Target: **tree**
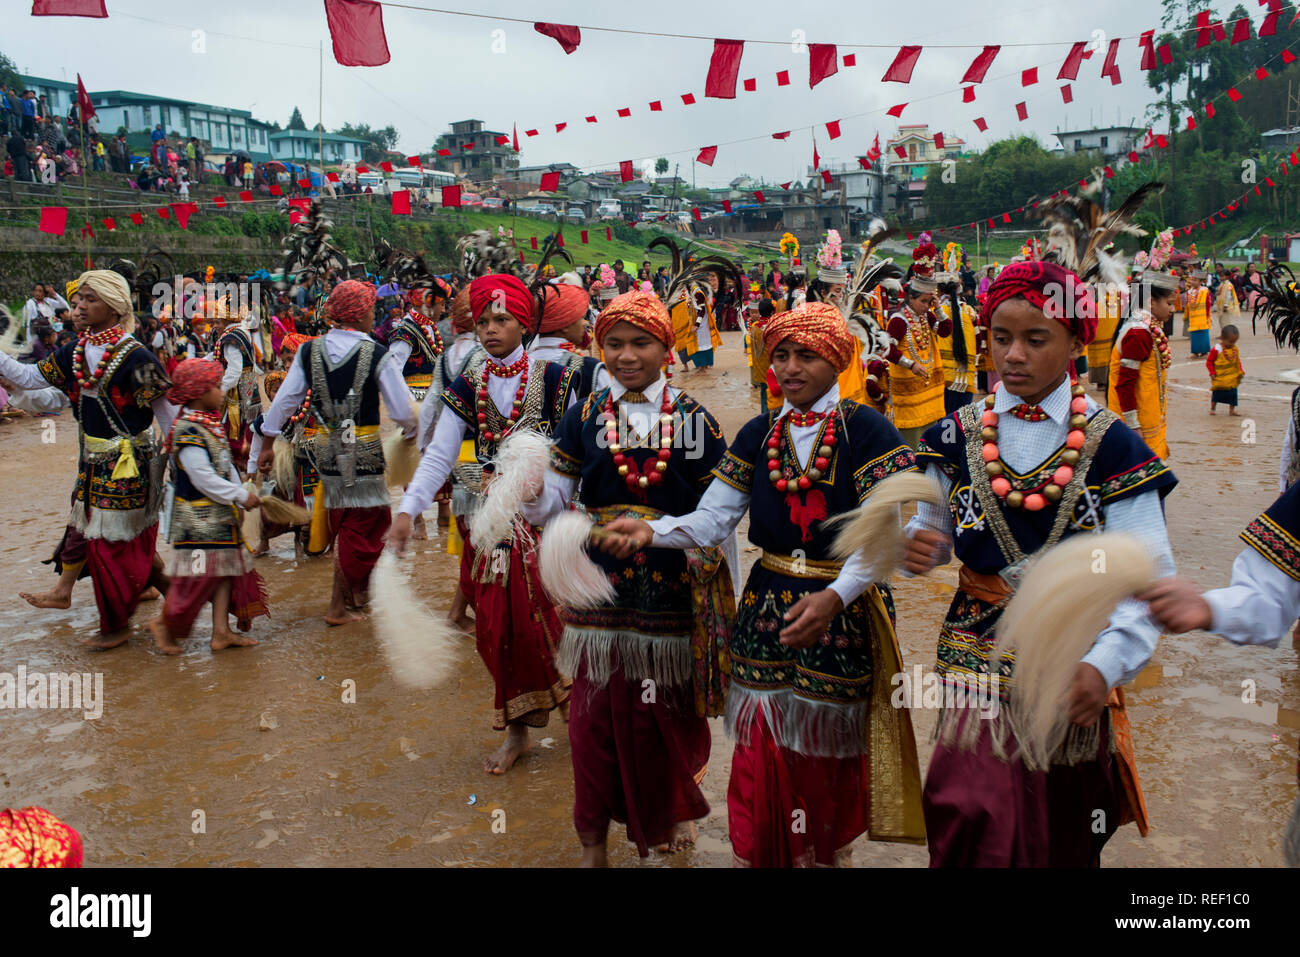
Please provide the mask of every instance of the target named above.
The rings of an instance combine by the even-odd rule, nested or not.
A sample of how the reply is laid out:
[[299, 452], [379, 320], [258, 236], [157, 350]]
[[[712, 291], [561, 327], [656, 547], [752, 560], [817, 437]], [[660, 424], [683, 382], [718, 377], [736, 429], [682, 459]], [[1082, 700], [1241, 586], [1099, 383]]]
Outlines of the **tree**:
[[307, 128], [299, 108], [295, 106], [288, 122], [287, 129], [292, 130], [306, 130]]
[[669, 166], [669, 161], [663, 157], [659, 157], [655, 163], [655, 174], [662, 175], [668, 172]]
[[386, 153], [396, 148], [400, 136], [397, 130], [391, 124], [383, 129], [372, 130], [368, 124], [355, 124], [347, 123], [335, 131], [338, 134], [365, 141], [363, 148], [363, 160], [368, 163], [377, 163], [385, 159]]
[[16, 65], [4, 54], [0, 52], [0, 85], [7, 89], [14, 89], [21, 94], [23, 86], [16, 69]]

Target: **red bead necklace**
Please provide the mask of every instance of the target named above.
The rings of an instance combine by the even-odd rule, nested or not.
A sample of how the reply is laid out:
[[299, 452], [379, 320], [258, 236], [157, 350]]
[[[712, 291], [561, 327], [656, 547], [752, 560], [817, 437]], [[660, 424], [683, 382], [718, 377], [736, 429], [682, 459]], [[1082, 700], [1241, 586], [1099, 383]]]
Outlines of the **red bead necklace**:
[[661, 484], [671, 458], [674, 437], [673, 418], [673, 405], [668, 386], [665, 381], [661, 402], [659, 447], [653, 469], [643, 474], [639, 470], [635, 459], [624, 451], [618, 441], [618, 419], [611, 391], [607, 394], [601, 418], [605, 425], [605, 440], [619, 473], [630, 489], [645, 489], [650, 486]]
[[1006, 468], [997, 445], [999, 414], [993, 411], [1000, 382], [993, 392], [985, 398], [985, 409], [981, 417], [982, 455], [992, 490], [1008, 507], [1037, 511], [1061, 499], [1064, 489], [1074, 477], [1074, 470], [1085, 442], [1087, 401], [1085, 388], [1076, 382], [1072, 387], [1069, 424], [1070, 429], [1061, 456], [1062, 464], [1054, 471], [1050, 480], [1041, 487], [1027, 494], [1013, 489], [1010, 480], [1005, 476]]
[[304, 399], [302, 404], [296, 412], [290, 416], [288, 421], [291, 425], [296, 424], [308, 418], [311, 414], [311, 410], [310, 406], [311, 400], [311, 390], [310, 386], [306, 391]]
[[[73, 372], [79, 387], [94, 386], [102, 379], [119, 343], [124, 336], [124, 332], [120, 325], [116, 325], [104, 332], [81, 335], [73, 356]], [[84, 355], [87, 344], [108, 346], [93, 371], [89, 369]]]
[[[483, 441], [489, 443], [500, 440], [510, 433], [518, 422], [521, 414], [529, 376], [529, 355], [525, 352], [517, 361], [508, 366], [501, 366], [489, 359], [484, 364], [477, 391], [477, 420], [479, 424]], [[490, 397], [487, 387], [488, 375], [508, 379], [518, 375], [520, 379], [513, 404], [505, 425], [499, 432], [483, 429], [488, 419], [487, 413]]]
[[421, 329], [430, 345], [433, 355], [437, 358], [444, 350], [444, 343], [441, 335], [434, 324], [420, 312], [413, 312], [407, 314], [417, 325]]
[[798, 413], [793, 411], [785, 417], [794, 426], [812, 425], [821, 420], [825, 420], [816, 454], [809, 469], [796, 477], [794, 473], [802, 471], [792, 450], [789, 455], [785, 455], [785, 421], [778, 420], [777, 427], [767, 443], [767, 454], [770, 480], [779, 493], [792, 492], [791, 483], [800, 490], [806, 490], [811, 487], [812, 483], [821, 479], [829, 465], [836, 441], [835, 429], [838, 413], [837, 408], [827, 413]]

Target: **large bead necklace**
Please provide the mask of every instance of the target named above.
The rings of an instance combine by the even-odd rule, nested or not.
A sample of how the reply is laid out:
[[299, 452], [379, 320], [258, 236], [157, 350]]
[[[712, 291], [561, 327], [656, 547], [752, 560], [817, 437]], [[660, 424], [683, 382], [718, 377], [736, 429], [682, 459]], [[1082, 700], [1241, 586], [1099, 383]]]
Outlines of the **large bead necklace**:
[[1070, 429], [1061, 456], [1062, 464], [1054, 471], [1050, 480], [1039, 488], [1028, 493], [1014, 489], [1005, 474], [1006, 468], [997, 445], [999, 414], [993, 411], [998, 389], [1002, 387], [1000, 382], [993, 392], [984, 399], [985, 409], [981, 417], [982, 456], [992, 490], [1009, 507], [1037, 511], [1060, 500], [1064, 489], [1071, 481], [1085, 441], [1087, 401], [1085, 388], [1077, 382], [1072, 386], [1069, 425]]
[[[800, 491], [809, 489], [812, 483], [821, 479], [828, 468], [837, 439], [835, 431], [838, 409], [833, 409], [828, 413], [799, 413], [793, 410], [782, 420], [778, 420], [776, 428], [767, 441], [767, 455], [770, 481], [777, 491], [782, 493], [793, 492], [792, 485]], [[817, 452], [808, 471], [795, 475], [802, 470], [792, 449], [786, 454], [786, 420], [792, 425], [798, 427], [813, 425], [825, 419], [819, 438]]]
[[[480, 426], [483, 442], [488, 443], [501, 440], [512, 431], [520, 419], [529, 376], [529, 356], [525, 351], [517, 361], [508, 366], [501, 366], [490, 359], [484, 363], [477, 391], [477, 420]], [[495, 376], [505, 379], [513, 378], [516, 374], [521, 378], [505, 426], [497, 433], [483, 428], [487, 421], [487, 413], [490, 397], [487, 387], [488, 376]]]
[[444, 343], [440, 333], [431, 321], [421, 313], [414, 311], [407, 314], [422, 332], [429, 344], [434, 357], [441, 355], [444, 350]]
[[1147, 324], [1151, 332], [1154, 344], [1158, 353], [1162, 371], [1170, 368], [1172, 357], [1167, 337], [1162, 327], [1153, 318], [1148, 316]]
[[224, 443], [228, 439], [222, 424], [222, 413], [218, 411], [209, 411], [187, 407], [182, 414], [182, 418], [205, 428]]
[[643, 490], [652, 485], [661, 485], [671, 457], [674, 438], [673, 415], [673, 404], [666, 381], [663, 389], [659, 419], [660, 431], [659, 445], [653, 470], [640, 471], [634, 458], [623, 449], [618, 440], [618, 417], [612, 391], [607, 394], [601, 417], [605, 427], [605, 439], [619, 474], [625, 481], [629, 489]]
[[[125, 333], [119, 324], [99, 333], [87, 334], [80, 337], [74, 352], [73, 363], [74, 376], [79, 387], [95, 386], [102, 378]], [[89, 369], [84, 355], [87, 344], [106, 345], [105, 351], [94, 370]]]
[[297, 411], [289, 417], [288, 421], [290, 425], [295, 425], [307, 419], [311, 414], [311, 398], [312, 392], [310, 386], [306, 391], [303, 402]]

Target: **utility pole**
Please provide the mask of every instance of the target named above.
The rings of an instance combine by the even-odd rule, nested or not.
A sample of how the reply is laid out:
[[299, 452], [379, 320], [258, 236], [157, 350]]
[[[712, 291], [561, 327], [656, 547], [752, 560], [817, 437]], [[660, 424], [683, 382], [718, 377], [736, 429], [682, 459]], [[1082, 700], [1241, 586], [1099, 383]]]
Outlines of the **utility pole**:
[[[323, 122], [323, 41], [318, 41], [318, 158], [321, 168], [322, 191], [323, 193], [324, 175], [323, 136], [324, 127]], [[308, 164], [308, 180], [310, 183], [310, 164]]]

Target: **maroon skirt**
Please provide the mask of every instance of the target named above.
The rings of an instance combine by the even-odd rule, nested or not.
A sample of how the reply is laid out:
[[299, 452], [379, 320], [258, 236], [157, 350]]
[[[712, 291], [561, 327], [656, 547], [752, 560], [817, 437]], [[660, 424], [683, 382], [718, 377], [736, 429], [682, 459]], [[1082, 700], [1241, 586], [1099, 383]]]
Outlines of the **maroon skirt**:
[[254, 569], [237, 576], [202, 575], [198, 576], [172, 576], [165, 599], [163, 614], [172, 642], [180, 643], [189, 637], [196, 619], [205, 604], [209, 603], [222, 583], [228, 580], [232, 582], [230, 613], [239, 622], [246, 623], [256, 616], [269, 616], [263, 579]]
[[1096, 759], [1071, 766], [1057, 765], [1046, 771], [1029, 771], [1020, 760], [1006, 761], [993, 754], [990, 721], [980, 720], [975, 710], [963, 718], [981, 722], [977, 746], [968, 752], [955, 745], [937, 744], [930, 762], [922, 795], [931, 867], [1099, 867], [1101, 849], [1119, 826], [1124, 797], [1123, 790], [1110, 749], [1109, 712], [1103, 714]]
[[129, 541], [112, 541], [100, 538], [82, 538], [85, 544], [85, 553], [99, 613], [101, 634], [107, 635], [121, 631], [127, 627], [139, 601], [141, 593], [147, 588], [156, 548], [157, 527], [155, 523]]
[[626, 824], [628, 840], [636, 844], [640, 857], [648, 856], [650, 846], [669, 843], [676, 824], [706, 817], [710, 808], [699, 786], [707, 766], [712, 737], [705, 717], [696, 715], [690, 690], [656, 688], [655, 700], [647, 704], [641, 681], [626, 680], [621, 664], [614, 663], [608, 683], [596, 689], [587, 679], [585, 662], [574, 680], [570, 702], [569, 731], [575, 783], [574, 825], [584, 844], [601, 843], [611, 820]]
[[[368, 595], [370, 576], [382, 553], [391, 523], [391, 508], [387, 505], [327, 510], [329, 537], [334, 546], [335, 563], [346, 583], [354, 603], [362, 604]], [[318, 486], [316, 494], [324, 494], [324, 489]]]

